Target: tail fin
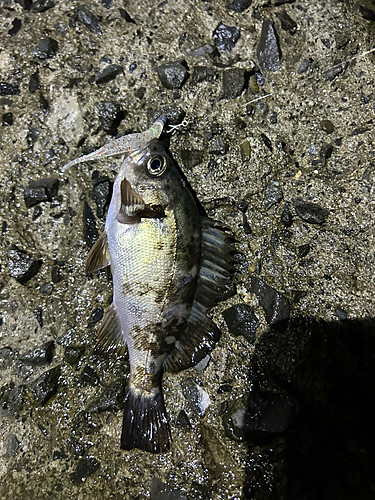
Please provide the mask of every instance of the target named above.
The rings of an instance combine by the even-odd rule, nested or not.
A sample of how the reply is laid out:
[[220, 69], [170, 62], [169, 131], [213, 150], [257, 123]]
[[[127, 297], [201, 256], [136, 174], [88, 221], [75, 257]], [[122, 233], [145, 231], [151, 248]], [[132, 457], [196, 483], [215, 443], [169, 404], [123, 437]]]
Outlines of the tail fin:
[[121, 439], [121, 448], [125, 450], [130, 450], [136, 448], [153, 453], [160, 453], [168, 451], [170, 447], [170, 431], [165, 412], [165, 408], [162, 394], [160, 389], [151, 396], [147, 397], [140, 392], [139, 395], [129, 387], [125, 396], [122, 434]]

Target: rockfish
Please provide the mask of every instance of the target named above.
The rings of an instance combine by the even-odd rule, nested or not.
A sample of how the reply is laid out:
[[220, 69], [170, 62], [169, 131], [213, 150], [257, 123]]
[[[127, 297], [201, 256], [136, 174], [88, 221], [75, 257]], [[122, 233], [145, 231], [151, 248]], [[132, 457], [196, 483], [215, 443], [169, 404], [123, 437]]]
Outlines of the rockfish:
[[161, 387], [163, 371], [176, 372], [195, 365], [211, 351], [220, 337], [220, 330], [206, 315], [207, 310], [215, 304], [231, 279], [233, 271], [233, 239], [222, 224], [200, 215], [195, 201], [184, 179], [160, 142], [155, 138], [129, 154], [122, 164], [115, 180], [104, 232], [89, 252], [85, 272], [90, 273], [109, 265], [113, 276], [113, 302], [106, 311], [98, 333], [98, 345], [100, 349], [124, 354], [128, 349], [130, 364], [130, 376], [125, 397], [121, 446], [125, 450], [136, 448], [156, 453], [167, 451], [170, 446], [170, 432]]

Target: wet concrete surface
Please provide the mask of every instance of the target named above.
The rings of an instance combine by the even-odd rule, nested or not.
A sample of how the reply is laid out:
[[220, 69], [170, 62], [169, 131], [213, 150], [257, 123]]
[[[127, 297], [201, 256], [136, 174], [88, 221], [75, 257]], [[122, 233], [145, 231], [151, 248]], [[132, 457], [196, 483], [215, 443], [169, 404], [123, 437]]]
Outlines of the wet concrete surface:
[[[318, 3], [273, 1], [231, 2], [176, 1], [127, 3], [111, 0], [93, 3], [3, 0], [0, 5], [0, 95], [1, 113], [0, 220], [2, 233], [0, 259], [0, 497], [6, 499], [82, 498], [167, 499], [369, 499], [374, 497], [374, 437], [371, 408], [374, 402], [374, 211], [375, 153], [373, 123], [375, 110], [374, 52], [375, 30], [372, 2], [327, 1]], [[111, 302], [111, 286], [103, 272], [90, 277], [83, 274], [90, 243], [103, 228], [108, 195], [120, 161], [117, 157], [60, 170], [68, 161], [97, 149], [115, 135], [146, 129], [162, 109], [178, 129], [169, 136], [169, 149], [208, 215], [231, 226], [242, 255], [238, 256], [235, 296], [231, 292], [211, 313], [223, 334], [209, 361], [179, 374], [164, 374], [163, 387], [173, 438], [171, 452], [162, 455], [120, 450], [122, 396], [129, 372], [128, 359], [111, 359], [92, 353], [102, 310]]]

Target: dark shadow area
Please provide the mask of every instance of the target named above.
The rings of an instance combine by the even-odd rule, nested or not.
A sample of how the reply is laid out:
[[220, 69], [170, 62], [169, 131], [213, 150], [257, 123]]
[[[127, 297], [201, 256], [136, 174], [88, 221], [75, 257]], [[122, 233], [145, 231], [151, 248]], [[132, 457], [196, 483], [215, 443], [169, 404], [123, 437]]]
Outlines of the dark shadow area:
[[319, 322], [313, 319], [301, 318], [291, 322], [284, 334], [272, 330], [262, 337], [251, 360], [249, 377], [253, 384], [253, 391], [259, 394], [273, 392], [280, 393], [297, 400], [299, 409], [297, 419], [280, 435], [264, 434], [260, 442], [256, 436], [248, 435], [249, 448], [243, 499], [328, 500], [369, 500], [375, 498], [375, 319], [331, 323]]

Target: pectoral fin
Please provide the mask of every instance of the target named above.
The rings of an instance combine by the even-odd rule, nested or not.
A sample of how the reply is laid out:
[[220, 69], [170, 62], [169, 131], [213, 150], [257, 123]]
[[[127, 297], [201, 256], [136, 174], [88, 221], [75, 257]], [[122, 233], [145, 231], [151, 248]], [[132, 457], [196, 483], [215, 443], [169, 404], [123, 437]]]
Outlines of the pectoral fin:
[[100, 327], [97, 333], [98, 339], [96, 346], [96, 350], [100, 352], [109, 353], [114, 352], [118, 355], [123, 356], [127, 351], [126, 341], [121, 328], [120, 322], [115, 309], [114, 303], [112, 303], [106, 310]]
[[85, 270], [86, 274], [92, 273], [106, 267], [110, 265], [109, 258], [109, 251], [108, 247], [107, 234], [105, 230], [92, 247], [88, 255], [86, 262]]
[[130, 224], [139, 223], [142, 218], [160, 218], [165, 216], [163, 207], [160, 205], [147, 205], [139, 194], [134, 190], [126, 179], [123, 179], [121, 183], [121, 207], [117, 217], [118, 222], [125, 224]]

